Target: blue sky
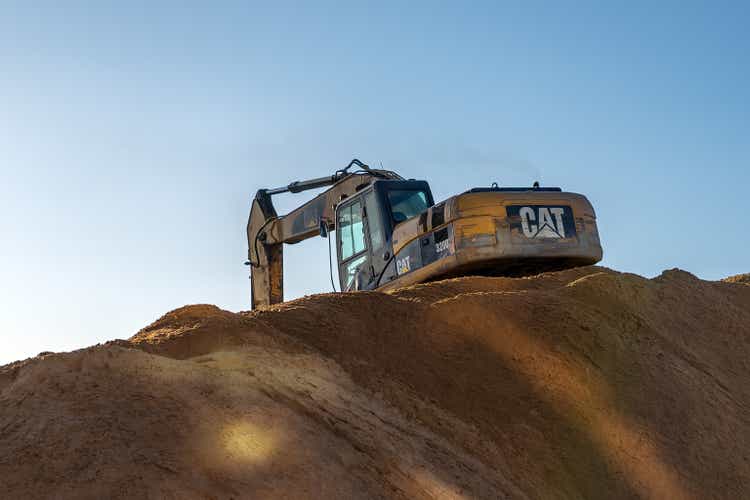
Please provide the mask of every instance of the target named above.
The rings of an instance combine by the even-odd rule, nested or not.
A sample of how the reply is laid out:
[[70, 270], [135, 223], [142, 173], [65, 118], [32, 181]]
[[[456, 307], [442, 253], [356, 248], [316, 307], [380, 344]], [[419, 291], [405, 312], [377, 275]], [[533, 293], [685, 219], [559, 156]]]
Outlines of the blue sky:
[[[278, 3], [99, 2], [81, 3], [4, 2], [0, 10], [0, 308], [0, 364], [48, 350], [68, 350], [129, 335], [168, 310], [190, 303], [213, 303], [231, 310], [249, 309], [245, 225], [254, 190], [327, 174], [356, 158], [429, 181], [437, 199], [495, 181], [505, 185], [528, 185], [535, 180], [586, 194], [596, 207], [607, 266], [648, 276], [676, 266], [709, 280], [748, 271], [747, 203], [750, 117], [748, 3], [668, 2], [604, 6], [604, 2], [434, 3], [403, 2], [286, 4]], [[286, 248], [287, 297], [330, 290], [325, 240], [316, 239]], [[277, 202], [283, 211], [303, 199], [282, 195]]]

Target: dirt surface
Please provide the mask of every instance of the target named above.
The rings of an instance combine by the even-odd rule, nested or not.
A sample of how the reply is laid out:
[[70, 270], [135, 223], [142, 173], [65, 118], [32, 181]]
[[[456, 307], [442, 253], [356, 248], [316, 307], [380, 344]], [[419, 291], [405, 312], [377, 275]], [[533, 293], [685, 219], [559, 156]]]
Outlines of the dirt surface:
[[709, 283], [677, 269], [651, 280], [594, 266], [520, 279], [470, 277], [416, 286], [386, 294], [371, 292], [311, 296], [265, 310], [236, 314], [203, 304], [174, 310], [130, 338], [69, 353], [44, 355], [0, 368], [0, 498], [750, 498], [750, 289], [745, 278]]

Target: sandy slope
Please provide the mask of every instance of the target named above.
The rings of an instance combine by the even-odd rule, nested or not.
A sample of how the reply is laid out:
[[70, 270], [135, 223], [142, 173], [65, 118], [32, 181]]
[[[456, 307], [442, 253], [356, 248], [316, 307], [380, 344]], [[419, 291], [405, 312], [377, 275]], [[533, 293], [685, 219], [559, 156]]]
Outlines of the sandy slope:
[[406, 288], [390, 294], [370, 293], [313, 296], [254, 313], [233, 314], [208, 305], [190, 306], [169, 313], [131, 338], [70, 353], [46, 355], [0, 368], [0, 498], [93, 498], [116, 497], [199, 498], [748, 498], [750, 492], [750, 287], [742, 277], [724, 282], [705, 282], [679, 270], [668, 271], [653, 280], [593, 267], [523, 279], [464, 278]]

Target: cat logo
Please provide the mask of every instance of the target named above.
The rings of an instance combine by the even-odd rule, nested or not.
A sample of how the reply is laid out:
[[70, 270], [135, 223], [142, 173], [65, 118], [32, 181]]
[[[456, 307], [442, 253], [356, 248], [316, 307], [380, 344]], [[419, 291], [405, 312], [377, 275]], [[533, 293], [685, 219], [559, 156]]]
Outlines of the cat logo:
[[560, 239], [569, 238], [575, 236], [575, 227], [571, 207], [563, 206], [507, 206], [509, 216], [519, 217], [515, 221], [521, 221], [511, 225], [518, 229], [527, 239]]
[[403, 258], [396, 260], [397, 274], [401, 275], [410, 271], [410, 255]]

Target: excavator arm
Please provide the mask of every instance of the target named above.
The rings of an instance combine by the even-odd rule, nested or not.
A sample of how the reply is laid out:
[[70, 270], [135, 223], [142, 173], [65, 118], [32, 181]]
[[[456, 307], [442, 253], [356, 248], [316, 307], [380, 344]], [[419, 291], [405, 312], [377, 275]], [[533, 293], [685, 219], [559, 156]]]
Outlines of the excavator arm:
[[[335, 229], [335, 208], [340, 201], [354, 194], [378, 179], [403, 179], [397, 174], [388, 170], [372, 169], [355, 158], [347, 167], [328, 176], [302, 181], [297, 181], [279, 188], [258, 190], [253, 201], [247, 226], [248, 250], [248, 263], [251, 267], [251, 297], [252, 307], [265, 306], [283, 302], [283, 245], [296, 243], [320, 234], [323, 226], [326, 231]], [[282, 217], [278, 216], [272, 202], [272, 196], [286, 192], [297, 193], [327, 186], [331, 187]], [[351, 172], [352, 167], [359, 169]]]

